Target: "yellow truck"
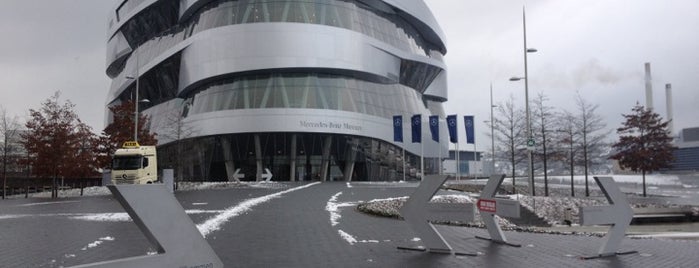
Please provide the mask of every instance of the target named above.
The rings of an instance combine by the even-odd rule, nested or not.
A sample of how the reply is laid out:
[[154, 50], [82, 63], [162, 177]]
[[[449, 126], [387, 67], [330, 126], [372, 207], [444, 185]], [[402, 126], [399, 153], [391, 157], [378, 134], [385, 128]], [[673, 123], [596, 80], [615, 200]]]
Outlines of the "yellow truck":
[[123, 144], [122, 148], [116, 150], [113, 156], [112, 163], [111, 179], [113, 184], [150, 184], [158, 181], [157, 164], [156, 150], [155, 146], [140, 146], [136, 141], [128, 141]]

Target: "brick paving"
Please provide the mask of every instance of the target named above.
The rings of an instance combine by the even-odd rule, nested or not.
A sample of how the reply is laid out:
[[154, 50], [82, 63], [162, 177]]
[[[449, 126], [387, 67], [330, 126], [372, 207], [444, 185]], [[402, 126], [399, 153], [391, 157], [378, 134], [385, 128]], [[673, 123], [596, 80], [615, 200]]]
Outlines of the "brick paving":
[[[436, 227], [457, 251], [480, 254], [476, 257], [445, 255], [398, 250], [397, 246], [419, 246], [416, 236], [403, 221], [367, 215], [355, 211], [353, 204], [372, 199], [405, 196], [412, 193], [416, 184], [384, 184], [352, 183], [350, 188], [346, 183], [324, 183], [288, 193], [252, 208], [248, 212], [233, 218], [220, 229], [207, 236], [208, 241], [227, 267], [696, 267], [699, 262], [699, 241], [671, 241], [651, 239], [625, 239], [621, 250], [635, 250], [639, 253], [601, 259], [581, 260], [577, 256], [594, 254], [602, 243], [602, 239], [594, 237], [505, 232], [509, 240], [524, 245], [520, 248], [493, 244], [487, 241], [475, 239], [476, 235], [487, 236], [485, 229], [443, 226]], [[69, 215], [88, 213], [123, 211], [111, 196], [98, 197], [70, 198], [59, 199], [60, 203], [26, 206], [38, 202], [53, 201], [47, 199], [9, 200], [0, 202], [0, 267], [60, 267], [146, 254], [153, 249], [132, 222], [97, 222], [72, 219]], [[179, 192], [176, 196], [185, 209], [216, 211], [234, 206], [244, 200], [277, 192], [285, 189], [243, 189], [234, 189]], [[335, 203], [340, 204], [338, 224], [333, 227], [326, 206], [332, 196], [337, 196]], [[195, 223], [201, 223], [216, 213], [190, 214]], [[340, 235], [341, 232], [352, 236], [356, 242], [350, 243]], [[103, 241], [92, 248], [87, 246], [96, 241]], [[28, 215], [9, 219], [8, 215]], [[99, 240], [106, 237], [114, 239]]]

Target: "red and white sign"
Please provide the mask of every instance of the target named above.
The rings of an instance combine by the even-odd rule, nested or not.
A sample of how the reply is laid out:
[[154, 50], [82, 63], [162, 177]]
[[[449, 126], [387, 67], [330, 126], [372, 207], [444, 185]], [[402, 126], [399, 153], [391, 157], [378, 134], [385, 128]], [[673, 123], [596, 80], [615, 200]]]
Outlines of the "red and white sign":
[[480, 211], [494, 213], [496, 213], [496, 207], [497, 209], [496, 203], [497, 205], [496, 200], [484, 199], [479, 199], [477, 202], [477, 206], [479, 210]]

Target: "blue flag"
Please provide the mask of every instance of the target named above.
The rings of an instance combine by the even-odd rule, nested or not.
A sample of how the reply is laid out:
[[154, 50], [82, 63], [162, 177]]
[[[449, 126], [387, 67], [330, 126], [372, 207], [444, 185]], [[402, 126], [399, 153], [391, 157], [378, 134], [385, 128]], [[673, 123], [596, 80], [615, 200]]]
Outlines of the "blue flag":
[[465, 127], [466, 129], [467, 144], [475, 144], [474, 122], [474, 116], [464, 116]]
[[393, 116], [393, 122], [394, 138], [394, 142], [403, 142], [403, 123], [402, 116], [400, 115], [395, 115], [397, 116]]
[[450, 115], [448, 116], [447, 117], [447, 123], [450, 140], [451, 143], [456, 143], [458, 142], [457, 123], [457, 115]]
[[437, 115], [431, 115], [433, 116], [429, 116], [429, 125], [431, 133], [432, 138], [435, 142], [439, 142], [439, 116]]
[[416, 114], [418, 115], [413, 115], [411, 118], [412, 142], [415, 143], [421, 143], [421, 114]]

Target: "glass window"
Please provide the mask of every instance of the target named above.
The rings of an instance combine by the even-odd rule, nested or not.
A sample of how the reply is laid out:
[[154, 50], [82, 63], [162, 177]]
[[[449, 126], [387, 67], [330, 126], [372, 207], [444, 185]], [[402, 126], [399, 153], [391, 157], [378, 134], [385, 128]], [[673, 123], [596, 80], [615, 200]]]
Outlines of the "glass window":
[[[223, 81], [205, 88], [188, 101], [193, 103], [190, 112], [194, 114], [221, 110], [238, 109], [277, 108], [301, 108], [338, 110], [362, 113], [388, 118], [396, 114], [410, 114], [427, 113], [426, 108], [421, 99], [422, 95], [410, 87], [398, 84], [381, 84], [364, 81], [349, 77], [336, 75], [305, 73], [282, 73], [278, 74], [238, 78], [234, 80]], [[429, 105], [432, 110], [439, 109], [442, 103], [434, 102]]]
[[141, 168], [142, 156], [114, 156], [112, 163], [112, 170], [134, 170], [139, 169]]

